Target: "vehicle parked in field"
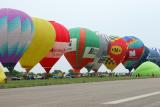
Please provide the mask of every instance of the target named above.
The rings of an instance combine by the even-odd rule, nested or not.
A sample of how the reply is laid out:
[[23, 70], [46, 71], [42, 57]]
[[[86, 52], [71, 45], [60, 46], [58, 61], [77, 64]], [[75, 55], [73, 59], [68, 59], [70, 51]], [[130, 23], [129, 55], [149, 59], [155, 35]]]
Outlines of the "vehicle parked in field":
[[12, 77], [11, 80], [21, 80], [21, 78], [17, 77]]

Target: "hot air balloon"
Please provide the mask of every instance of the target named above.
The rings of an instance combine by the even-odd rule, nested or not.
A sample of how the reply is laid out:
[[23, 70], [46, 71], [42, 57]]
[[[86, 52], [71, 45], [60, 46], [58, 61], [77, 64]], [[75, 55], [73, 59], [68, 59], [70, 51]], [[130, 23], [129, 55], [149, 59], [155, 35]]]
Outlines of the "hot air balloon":
[[124, 61], [128, 47], [128, 45], [124, 39], [119, 37], [112, 37], [108, 48], [108, 52], [107, 56], [105, 60], [105, 63], [104, 63], [107, 68], [111, 70], [112, 70], [118, 65], [122, 62]]
[[148, 47], [145, 46], [144, 51], [141, 57], [137, 63], [135, 64], [134, 69], [135, 69], [144, 62], [148, 61], [147, 60], [147, 56], [148, 58], [149, 51]]
[[20, 62], [21, 66], [26, 69], [27, 72], [29, 72], [29, 70], [33, 68], [40, 60], [42, 60], [49, 51], [54, 45], [55, 39], [56, 36], [55, 31], [52, 25], [47, 21], [42, 19], [36, 18], [32, 18], [34, 27], [33, 37], [31, 42], [28, 48], [22, 57], [21, 56]]
[[96, 32], [97, 36], [99, 36], [100, 40], [100, 45], [98, 46], [100, 46], [95, 58], [94, 61], [86, 65], [88, 66], [84, 67], [90, 72], [90, 70], [94, 70], [96, 73], [104, 61], [107, 55], [107, 52], [110, 39], [106, 34], [102, 34], [98, 32]]
[[8, 68], [11, 73], [14, 68], [14, 67], [17, 63], [27, 48], [32, 38], [33, 29], [33, 25], [32, 20], [27, 14], [21, 11], [15, 9], [3, 8], [4, 9], [0, 9], [0, 61], [3, 65], [3, 66]]
[[69, 30], [70, 34], [71, 41], [70, 44], [70, 51], [69, 51], [64, 54], [66, 58], [69, 62], [73, 68], [74, 70], [74, 72], [79, 73], [81, 68], [85, 67], [88, 63], [93, 62], [93, 61], [95, 57], [97, 52], [98, 52], [100, 43], [99, 38], [96, 34], [96, 33], [88, 29], [84, 28], [73, 28]]
[[160, 55], [159, 51], [160, 53], [159, 49], [155, 48], [150, 48], [149, 51], [149, 55], [147, 56], [147, 60], [152, 62], [160, 66]]
[[123, 63], [125, 67], [131, 71], [139, 61], [139, 60], [142, 56], [143, 52], [144, 54], [145, 47], [142, 41], [139, 39], [133, 36], [125, 36], [124, 39], [128, 44], [128, 47], [127, 56], [124, 62]]
[[1, 65], [0, 67], [0, 84], [7, 83], [7, 78]]
[[152, 62], [148, 61], [147, 61], [143, 63], [132, 73], [132, 76], [134, 76], [138, 77], [136, 76], [140, 77], [138, 76], [147, 77], [155, 77], [153, 76], [158, 77], [160, 76], [160, 70], [159, 66]]
[[49, 52], [40, 62], [40, 63], [44, 69], [45, 69], [48, 74], [49, 72], [52, 67], [59, 59], [65, 52], [66, 51], [68, 46], [69, 46], [70, 40], [69, 31], [62, 25], [56, 22], [52, 21], [50, 21], [50, 22], [54, 28], [56, 33], [56, 38], [55, 43], [52, 48]]

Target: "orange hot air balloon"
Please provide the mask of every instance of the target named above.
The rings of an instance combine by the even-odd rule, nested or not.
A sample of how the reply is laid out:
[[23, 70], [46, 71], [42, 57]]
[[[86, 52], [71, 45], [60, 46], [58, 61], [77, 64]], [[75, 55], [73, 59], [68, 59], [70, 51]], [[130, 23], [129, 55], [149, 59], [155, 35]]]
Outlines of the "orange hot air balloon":
[[68, 46], [70, 42], [70, 40], [69, 31], [62, 25], [54, 21], [48, 21], [51, 23], [55, 30], [56, 36], [55, 44], [54, 44], [52, 48], [49, 52], [40, 62], [40, 63], [42, 66], [46, 71], [46, 73], [50, 73], [49, 72], [52, 67], [60, 58], [66, 51]]

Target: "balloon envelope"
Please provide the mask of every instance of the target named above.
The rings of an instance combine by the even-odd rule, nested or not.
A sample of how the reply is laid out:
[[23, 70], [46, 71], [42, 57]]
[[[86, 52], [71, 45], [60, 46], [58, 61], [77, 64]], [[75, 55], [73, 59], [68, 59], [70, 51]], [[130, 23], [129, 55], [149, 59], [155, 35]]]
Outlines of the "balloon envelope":
[[128, 44], [128, 49], [126, 58], [124, 62], [123, 63], [125, 67], [131, 71], [139, 61], [140, 57], [141, 58], [144, 51], [145, 47], [142, 41], [139, 39], [133, 36], [125, 36], [124, 39]]
[[52, 21], [50, 21], [50, 22], [54, 28], [56, 33], [56, 38], [55, 43], [52, 48], [49, 52], [40, 62], [40, 63], [44, 69], [45, 69], [48, 74], [49, 72], [52, 67], [59, 59], [65, 52], [66, 51], [68, 46], [69, 46], [70, 39], [69, 32], [64, 26], [56, 22]]
[[132, 75], [135, 76], [160, 76], [160, 70], [159, 66], [158, 66], [152, 62], [148, 61], [146, 62], [145, 62], [138, 67], [133, 73]]
[[104, 65], [105, 64], [107, 68], [112, 70], [118, 65], [122, 62], [124, 61], [128, 47], [128, 45], [124, 39], [119, 37], [116, 37], [110, 40], [112, 41], [110, 42], [107, 56], [105, 60], [105, 61]]
[[2, 84], [6, 82], [5, 80], [7, 79], [7, 78], [2, 67], [0, 65], [0, 84]]
[[93, 62], [94, 58], [95, 58], [95, 56], [99, 49], [99, 38], [96, 34], [96, 33], [88, 29], [84, 28], [73, 28], [69, 30], [70, 34], [71, 41], [70, 44], [70, 51], [65, 53], [66, 54], [64, 54], [66, 58], [74, 69], [75, 72], [80, 72], [80, 69], [86, 66], [88, 63]]
[[156, 64], [160, 66], [160, 56], [159, 49], [155, 48], [150, 48], [149, 50], [149, 54], [147, 58], [147, 60], [148, 60], [155, 63]]
[[5, 8], [4, 9], [0, 9], [0, 62], [4, 65], [2, 66], [9, 68], [7, 69], [12, 70], [23, 54], [27, 48], [32, 38], [33, 29], [33, 25], [32, 20], [27, 14], [21, 11], [13, 9]]
[[148, 54], [149, 54], [149, 50], [145, 45], [144, 51], [141, 57], [135, 65], [134, 67], [135, 69], [144, 62], [148, 61], [147, 60]]
[[55, 41], [55, 37], [56, 37], [54, 28], [52, 26], [48, 21], [41, 19], [37, 18], [33, 18], [33, 23], [35, 28], [34, 29], [33, 38], [28, 48], [20, 60], [20, 63], [22, 67], [26, 68], [26, 70], [29, 70], [35, 66], [49, 51], [53, 46]]
[[88, 66], [84, 67], [89, 71], [93, 69], [93, 70], [98, 71], [98, 70], [104, 61], [104, 60], [106, 57], [108, 49], [108, 47], [110, 39], [106, 34], [102, 34], [98, 32], [96, 32], [97, 36], [99, 36], [100, 40], [100, 45], [99, 43], [100, 46], [95, 58], [93, 62], [86, 65]]

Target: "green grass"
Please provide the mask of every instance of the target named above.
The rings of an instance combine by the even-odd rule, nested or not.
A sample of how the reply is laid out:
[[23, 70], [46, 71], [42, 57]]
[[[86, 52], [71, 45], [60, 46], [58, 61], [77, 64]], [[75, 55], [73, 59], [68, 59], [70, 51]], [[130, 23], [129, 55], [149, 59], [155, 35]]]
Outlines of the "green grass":
[[95, 82], [106, 81], [121, 80], [135, 79], [132, 77], [82, 77], [80, 78], [69, 78], [59, 79], [55, 79], [39, 80], [23, 80], [13, 81], [9, 81], [7, 82], [9, 83], [0, 85], [1, 90], [2, 89], [9, 88], [13, 88], [28, 87], [40, 86], [55, 85], [66, 84], [81, 83]]

